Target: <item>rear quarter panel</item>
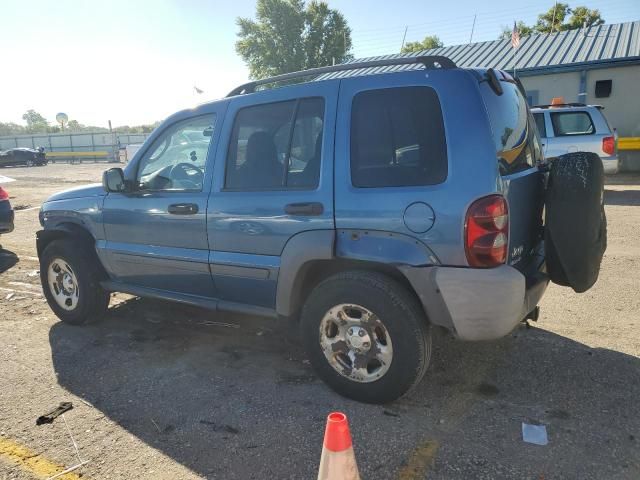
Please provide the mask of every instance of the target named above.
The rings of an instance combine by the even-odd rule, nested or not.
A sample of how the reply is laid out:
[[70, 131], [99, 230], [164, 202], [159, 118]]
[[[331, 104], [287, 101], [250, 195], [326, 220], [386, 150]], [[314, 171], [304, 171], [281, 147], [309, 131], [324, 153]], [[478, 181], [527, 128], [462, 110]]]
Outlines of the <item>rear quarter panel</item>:
[[[456, 69], [452, 70], [425, 70], [350, 78], [342, 80], [338, 105], [339, 113], [336, 128], [335, 169], [336, 227], [340, 230], [371, 230], [402, 234], [418, 239], [434, 253], [439, 263], [447, 265], [467, 265], [463, 240], [465, 212], [470, 204], [477, 198], [497, 191], [497, 168], [490, 126], [479, 91], [477, 78], [469, 71]], [[436, 185], [413, 187], [356, 188], [351, 183], [350, 157], [351, 107], [353, 98], [357, 93], [367, 90], [407, 86], [429, 86], [435, 89], [441, 104], [447, 145], [448, 173], [445, 182]], [[435, 214], [434, 224], [427, 232], [418, 234], [408, 230], [403, 221], [404, 210], [414, 202], [424, 202], [431, 206]]]

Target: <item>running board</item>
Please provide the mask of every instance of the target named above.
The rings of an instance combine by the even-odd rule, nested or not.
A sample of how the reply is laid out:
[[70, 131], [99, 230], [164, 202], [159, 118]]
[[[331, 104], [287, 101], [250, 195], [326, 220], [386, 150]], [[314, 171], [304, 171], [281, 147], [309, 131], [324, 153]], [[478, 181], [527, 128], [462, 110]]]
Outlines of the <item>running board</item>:
[[109, 280], [101, 282], [101, 287], [110, 292], [120, 292], [140, 297], [160, 299], [199, 307], [210, 310], [224, 312], [229, 312], [266, 317], [275, 319], [277, 316], [276, 310], [265, 307], [244, 304], [216, 299], [207, 298], [198, 296], [164, 291], [146, 287], [134, 286], [114, 281]]

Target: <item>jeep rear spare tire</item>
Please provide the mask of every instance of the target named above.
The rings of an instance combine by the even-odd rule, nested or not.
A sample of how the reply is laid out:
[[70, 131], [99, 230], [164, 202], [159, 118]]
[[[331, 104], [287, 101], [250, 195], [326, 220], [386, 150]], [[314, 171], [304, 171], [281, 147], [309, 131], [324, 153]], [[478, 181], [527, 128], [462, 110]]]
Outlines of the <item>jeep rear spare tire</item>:
[[551, 280], [560, 285], [569, 286], [579, 293], [588, 290], [597, 280], [601, 263], [606, 247], [607, 238], [606, 220], [603, 203], [604, 193], [604, 175], [602, 162], [597, 154], [586, 152], [577, 152], [560, 156], [552, 161], [545, 196], [545, 243], [548, 272]]
[[415, 297], [403, 286], [392, 278], [378, 273], [353, 271], [338, 274], [328, 278], [313, 290], [303, 308], [301, 319], [301, 333], [303, 342], [311, 363], [319, 376], [331, 387], [343, 396], [367, 403], [384, 403], [392, 401], [403, 395], [421, 380], [429, 364], [431, 349], [431, 332], [421, 306]]

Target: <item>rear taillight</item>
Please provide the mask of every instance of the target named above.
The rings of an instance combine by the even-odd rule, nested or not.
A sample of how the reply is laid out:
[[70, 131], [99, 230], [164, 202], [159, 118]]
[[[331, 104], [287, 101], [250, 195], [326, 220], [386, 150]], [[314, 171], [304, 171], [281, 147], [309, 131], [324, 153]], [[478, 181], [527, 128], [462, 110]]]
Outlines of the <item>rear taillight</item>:
[[9, 199], [9, 195], [7, 191], [5, 190], [0, 186], [0, 200], [7, 200]]
[[602, 139], [602, 149], [606, 154], [610, 155], [614, 155], [615, 151], [615, 140], [614, 136], [609, 136]]
[[506, 263], [508, 248], [508, 234], [509, 230], [507, 201], [500, 195], [490, 195], [474, 202], [467, 211], [465, 222], [465, 250], [468, 263], [473, 267], [491, 267]]

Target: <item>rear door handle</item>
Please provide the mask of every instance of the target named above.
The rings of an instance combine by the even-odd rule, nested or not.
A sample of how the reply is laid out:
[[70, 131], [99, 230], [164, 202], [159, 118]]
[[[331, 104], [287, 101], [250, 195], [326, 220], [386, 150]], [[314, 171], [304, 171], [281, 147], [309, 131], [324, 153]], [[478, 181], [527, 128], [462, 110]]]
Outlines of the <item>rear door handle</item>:
[[285, 206], [285, 213], [290, 215], [305, 216], [319, 216], [324, 212], [324, 208], [322, 203], [316, 202], [305, 202], [303, 203], [292, 203]]
[[193, 215], [198, 213], [199, 209], [198, 205], [193, 203], [183, 203], [179, 204], [173, 204], [168, 207], [168, 213], [176, 215]]

